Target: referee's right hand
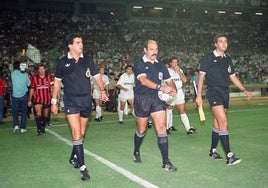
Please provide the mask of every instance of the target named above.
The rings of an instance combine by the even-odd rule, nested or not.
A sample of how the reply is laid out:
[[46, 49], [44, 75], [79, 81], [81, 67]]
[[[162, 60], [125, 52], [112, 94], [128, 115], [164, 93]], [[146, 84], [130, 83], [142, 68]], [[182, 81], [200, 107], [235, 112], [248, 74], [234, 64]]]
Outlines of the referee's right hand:
[[58, 105], [56, 104], [51, 104], [51, 112], [54, 114], [58, 114]]
[[198, 107], [201, 106], [202, 106], [202, 97], [201, 96], [197, 96], [195, 101]]

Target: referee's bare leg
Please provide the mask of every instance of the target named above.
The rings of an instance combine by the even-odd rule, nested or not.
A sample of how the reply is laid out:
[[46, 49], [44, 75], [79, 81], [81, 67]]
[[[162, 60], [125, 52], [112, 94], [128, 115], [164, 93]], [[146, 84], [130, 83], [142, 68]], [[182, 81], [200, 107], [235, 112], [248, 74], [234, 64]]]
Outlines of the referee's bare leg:
[[78, 167], [80, 167], [81, 177], [82, 180], [89, 180], [90, 178], [90, 176], [88, 174], [84, 159], [84, 155], [83, 140], [84, 136], [87, 126], [88, 122], [88, 118], [84, 118], [79, 115], [81, 114], [68, 114], [67, 117], [71, 129], [73, 141], [73, 149], [72, 156], [74, 153], [77, 157]]

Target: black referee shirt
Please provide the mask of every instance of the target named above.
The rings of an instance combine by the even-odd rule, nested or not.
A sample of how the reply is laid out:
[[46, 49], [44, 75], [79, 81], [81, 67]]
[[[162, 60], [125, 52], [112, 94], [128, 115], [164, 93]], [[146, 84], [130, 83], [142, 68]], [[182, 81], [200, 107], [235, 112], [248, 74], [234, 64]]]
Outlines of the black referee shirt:
[[205, 73], [205, 77], [207, 85], [209, 86], [213, 86], [228, 87], [230, 83], [230, 75], [236, 74], [235, 73], [234, 67], [233, 65], [230, 56], [226, 55], [226, 54], [222, 57], [218, 55], [215, 51], [214, 51], [201, 58], [200, 73]]
[[56, 79], [62, 79], [62, 81], [64, 85], [64, 94], [66, 94], [72, 96], [82, 96], [89, 95], [90, 93], [90, 77], [95, 75], [99, 73], [97, 68], [93, 60], [89, 57], [82, 54], [81, 55], [78, 62], [76, 62], [74, 58], [71, 57], [69, 53], [68, 54], [68, 55], [63, 56], [58, 62], [56, 67], [55, 78]]
[[134, 63], [133, 71], [134, 69], [135, 77], [135, 94], [153, 96], [158, 96], [158, 91], [155, 89], [151, 89], [142, 85], [138, 78], [141, 75], [146, 75], [147, 78], [152, 81], [156, 83], [161, 85], [161, 81], [164, 80], [164, 81], [167, 80], [171, 78], [166, 66], [163, 62], [157, 61], [154, 62], [154, 64], [150, 63], [146, 58], [144, 55], [143, 58], [141, 58], [137, 61]]

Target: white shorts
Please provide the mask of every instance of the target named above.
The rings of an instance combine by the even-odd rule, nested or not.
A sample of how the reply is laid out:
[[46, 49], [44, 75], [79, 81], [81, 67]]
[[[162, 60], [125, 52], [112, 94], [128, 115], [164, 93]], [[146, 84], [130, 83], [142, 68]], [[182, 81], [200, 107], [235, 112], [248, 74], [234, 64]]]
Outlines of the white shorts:
[[101, 99], [101, 92], [98, 90], [94, 89], [93, 92], [93, 99]]
[[132, 93], [128, 93], [124, 94], [120, 93], [118, 96], [119, 101], [126, 102], [128, 100], [134, 100], [134, 94]]
[[185, 102], [185, 97], [184, 93], [182, 89], [179, 89], [177, 92], [176, 96], [173, 97], [173, 98], [166, 102], [168, 105], [174, 106], [180, 104], [184, 104]]

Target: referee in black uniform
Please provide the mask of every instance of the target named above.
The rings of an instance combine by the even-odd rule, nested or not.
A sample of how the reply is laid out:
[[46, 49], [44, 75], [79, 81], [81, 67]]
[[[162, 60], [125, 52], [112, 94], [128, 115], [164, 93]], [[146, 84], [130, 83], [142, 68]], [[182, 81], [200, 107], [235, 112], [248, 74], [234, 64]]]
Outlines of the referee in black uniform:
[[[176, 96], [176, 87], [170, 76], [165, 64], [161, 62], [156, 59], [158, 54], [158, 47], [157, 42], [152, 40], [148, 40], [145, 45], [144, 51], [145, 55], [136, 62], [134, 63], [135, 83], [134, 106], [136, 117], [136, 124], [137, 128], [134, 137], [134, 147], [133, 158], [134, 162], [139, 163], [141, 162], [140, 153], [140, 147], [144, 137], [146, 130], [147, 126], [148, 118], [150, 114], [154, 122], [158, 137], [158, 144], [162, 157], [162, 161], [163, 163], [162, 168], [168, 171], [175, 171], [177, 170], [175, 166], [173, 166], [168, 157], [168, 141], [166, 129], [166, 119], [165, 102], [161, 101], [158, 95], [158, 91], [162, 91], [168, 93], [172, 96]], [[163, 79], [167, 85], [161, 87], [161, 82]]]
[[221, 141], [223, 148], [225, 152], [227, 161], [227, 165], [232, 165], [240, 163], [241, 159], [236, 157], [231, 151], [229, 144], [229, 139], [228, 122], [226, 113], [229, 106], [229, 88], [230, 80], [247, 96], [248, 100], [252, 98], [251, 94], [242, 84], [236, 76], [235, 73], [231, 58], [225, 52], [228, 46], [228, 40], [226, 34], [218, 34], [214, 39], [215, 47], [216, 47], [214, 51], [209, 53], [202, 58], [201, 61], [200, 69], [196, 102], [198, 106], [202, 106], [202, 89], [205, 78], [208, 87], [207, 94], [207, 98], [210, 105], [212, 109], [214, 115], [212, 135], [211, 148], [209, 154], [209, 156], [217, 160], [221, 160], [223, 158], [216, 151], [219, 139]]
[[90, 77], [93, 76], [96, 80], [97, 84], [102, 92], [102, 98], [105, 100], [107, 97], [101, 77], [99, 75], [98, 70], [93, 60], [87, 56], [83, 54], [83, 43], [82, 38], [79, 34], [72, 33], [66, 37], [66, 39], [69, 50], [68, 54], [62, 57], [58, 62], [56, 67], [55, 78], [52, 97], [51, 102], [51, 109], [52, 113], [57, 114], [58, 112], [57, 99], [60, 89], [61, 80], [64, 85], [64, 94], [63, 99], [65, 112], [69, 123], [72, 134], [73, 142], [73, 148], [71, 156], [69, 162], [74, 165], [75, 168], [80, 168], [81, 178], [83, 180], [89, 180], [90, 178], [84, 160], [83, 141], [88, 122], [88, 119], [91, 114], [92, 104], [92, 100], [90, 88], [91, 88]]

